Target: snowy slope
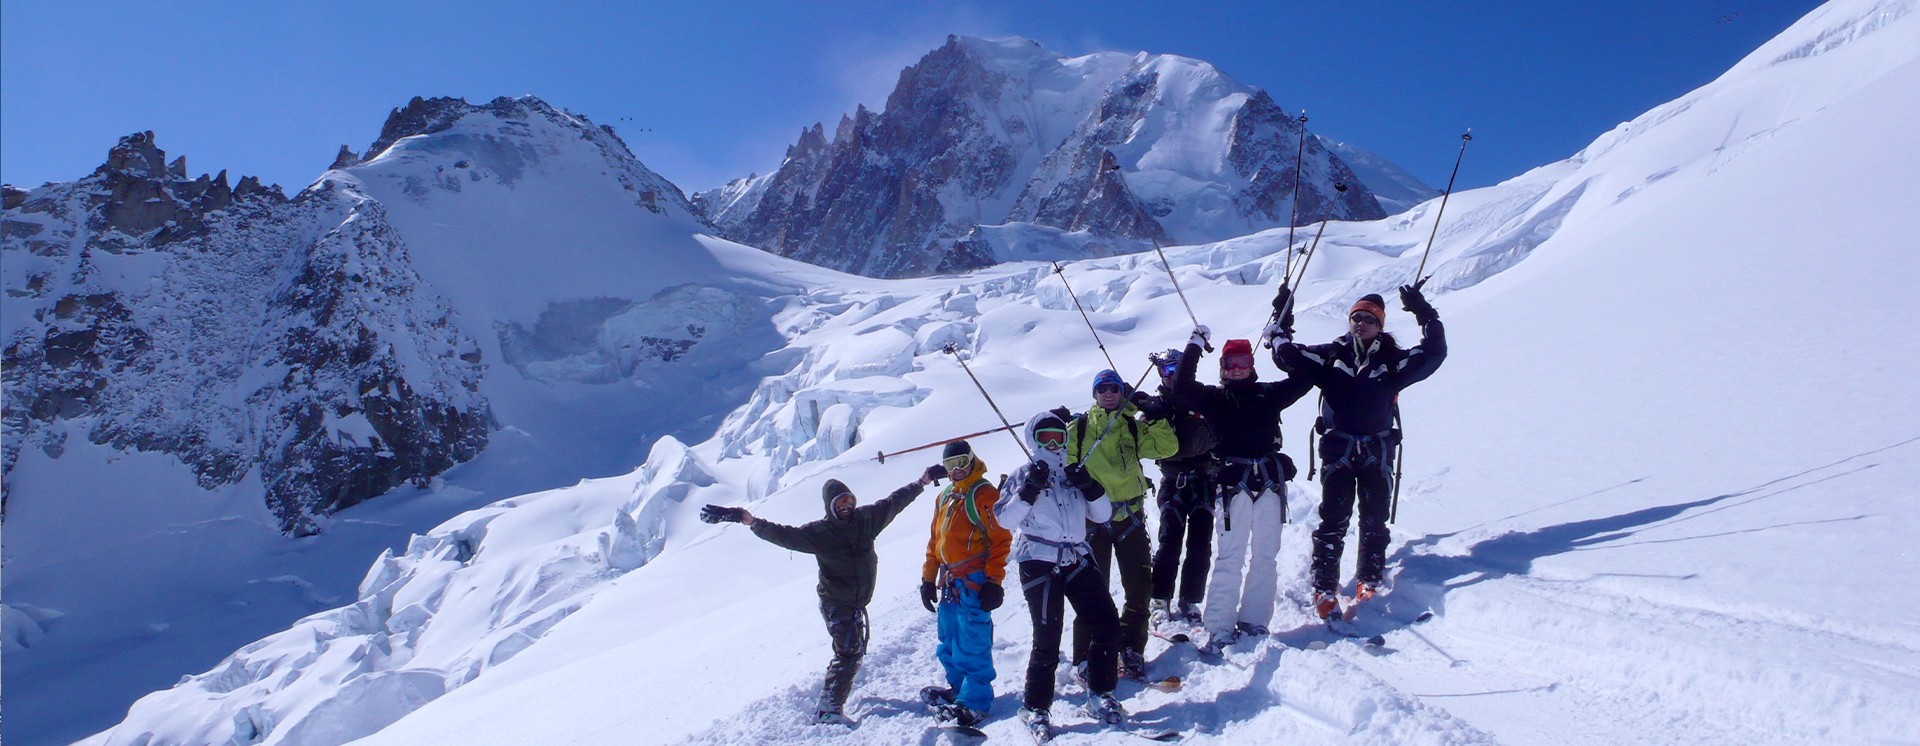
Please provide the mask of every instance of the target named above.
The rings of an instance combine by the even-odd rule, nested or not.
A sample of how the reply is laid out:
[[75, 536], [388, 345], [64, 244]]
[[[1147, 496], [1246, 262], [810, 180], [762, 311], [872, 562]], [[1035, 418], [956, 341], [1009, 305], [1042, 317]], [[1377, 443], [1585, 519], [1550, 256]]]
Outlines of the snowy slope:
[[[1442, 371], [1404, 396], [1409, 441], [1390, 597], [1361, 623], [1387, 635], [1385, 655], [1371, 655], [1307, 622], [1304, 554], [1316, 487], [1297, 482], [1281, 560], [1283, 603], [1272, 638], [1239, 642], [1219, 666], [1152, 644], [1153, 669], [1187, 677], [1181, 693], [1120, 690], [1134, 717], [1212, 743], [1910, 742], [1920, 689], [1920, 601], [1893, 591], [1920, 580], [1909, 537], [1920, 465], [1920, 385], [1903, 372], [1920, 363], [1901, 321], [1920, 311], [1912, 244], [1920, 153], [1907, 134], [1920, 124], [1920, 18], [1912, 1], [1841, 0], [1817, 10], [1713, 83], [1617, 128], [1574, 157], [1495, 187], [1454, 195], [1429, 268], [1453, 353]], [[809, 289], [780, 316], [788, 373], [767, 378], [713, 439], [688, 447], [663, 439], [639, 472], [513, 499], [453, 519], [372, 567], [356, 604], [316, 615], [143, 702], [99, 741], [329, 743], [377, 732], [365, 743], [908, 742], [928, 740], [912, 692], [937, 678], [931, 618], [913, 596], [931, 500], [924, 496], [884, 536], [871, 651], [853, 696], [861, 727], [851, 734], [801, 724], [830, 653], [816, 618], [812, 560], [692, 518], [698, 503], [749, 504], [758, 516], [795, 524], [818, 516], [817, 484], [832, 475], [871, 500], [914, 476], [930, 456], [874, 460], [868, 455], [998, 424], [943, 343], [952, 340], [1010, 418], [1061, 402], [1084, 407], [1087, 382], [1102, 360], [1050, 267], [1025, 263], [958, 277]], [[1438, 205], [1431, 202], [1385, 222], [1331, 225], [1310, 273], [1301, 337], [1330, 338], [1352, 296], [1407, 280]], [[1147, 352], [1179, 343], [1191, 323], [1151, 253], [1074, 263], [1066, 271], [1121, 367], [1137, 376]], [[1253, 334], [1287, 254], [1284, 230], [1167, 252], [1200, 318], [1227, 337]], [[1017, 738], [1013, 687], [1027, 650], [1026, 611], [1017, 600], [996, 614], [1000, 679], [991, 735]], [[1102, 736], [1069, 709], [1078, 689], [1061, 676], [1063, 744]], [[973, 441], [996, 473], [1020, 460], [1006, 435]], [[1300, 457], [1310, 417], [1297, 408], [1287, 422], [1288, 451]], [[1412, 330], [1396, 310], [1388, 329]]]

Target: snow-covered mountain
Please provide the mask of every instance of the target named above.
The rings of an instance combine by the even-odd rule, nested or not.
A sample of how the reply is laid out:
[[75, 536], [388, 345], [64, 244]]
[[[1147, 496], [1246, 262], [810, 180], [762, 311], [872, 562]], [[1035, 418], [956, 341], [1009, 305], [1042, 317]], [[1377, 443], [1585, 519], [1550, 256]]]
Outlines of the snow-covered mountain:
[[[1132, 717], [1203, 743], [1846, 743], [1910, 741], [1920, 676], [1920, 601], [1888, 590], [1920, 581], [1910, 550], [1920, 446], [1911, 413], [1920, 408], [1920, 348], [1901, 342], [1902, 320], [1920, 312], [1920, 256], [1911, 251], [1920, 153], [1908, 133], [1920, 119], [1920, 15], [1913, 0], [1836, 0], [1810, 14], [1713, 82], [1603, 135], [1577, 155], [1493, 187], [1454, 194], [1431, 258], [1420, 253], [1437, 206], [1432, 201], [1386, 221], [1332, 224], [1306, 279], [1301, 336], [1328, 339], [1354, 296], [1404, 283], [1424, 261], [1453, 349], [1443, 369], [1406, 394], [1406, 476], [1391, 559], [1393, 592], [1362, 620], [1388, 639], [1374, 655], [1309, 621], [1305, 556], [1317, 487], [1297, 482], [1283, 535], [1281, 607], [1272, 636], [1238, 642], [1219, 666], [1153, 642], [1150, 666], [1186, 679], [1179, 693], [1122, 687]], [[786, 372], [765, 378], [714, 437], [690, 446], [664, 437], [636, 472], [502, 501], [455, 518], [373, 563], [354, 602], [319, 613], [137, 703], [123, 723], [89, 743], [308, 743], [915, 742], [931, 738], [912, 692], [937, 678], [932, 619], [914, 597], [931, 500], [923, 496], [883, 537], [870, 652], [854, 692], [855, 732], [804, 724], [829, 647], [815, 619], [814, 564], [731, 527], [698, 523], [698, 503], [746, 504], [760, 517], [795, 524], [818, 516], [818, 483], [831, 475], [870, 500], [917, 475], [932, 456], [869, 456], [999, 424], [972, 378], [1012, 417], [1062, 403], [1085, 407], [1087, 381], [1105, 362], [1050, 266], [1023, 262], [952, 278], [842, 284], [825, 275], [800, 280], [779, 318]], [[1108, 347], [1125, 368], [1186, 337], [1189, 320], [1152, 253], [1076, 262], [1067, 271]], [[1252, 336], [1291, 251], [1282, 229], [1167, 252], [1197, 314], [1224, 336]], [[995, 614], [998, 691], [990, 736], [1018, 737], [1013, 695], [1028, 647], [1026, 611], [1017, 599]], [[1106, 731], [1068, 711], [1080, 690], [1061, 672], [1060, 743], [1101, 741]], [[991, 470], [1003, 473], [1021, 457], [998, 433], [973, 440]], [[1289, 453], [1302, 455], [1311, 418], [1297, 410], [1285, 423]], [[1388, 329], [1414, 333], [1397, 311]], [[939, 350], [956, 344], [969, 368]]]
[[1400, 166], [1379, 155], [1342, 142], [1337, 142], [1315, 135], [1322, 145], [1349, 166], [1360, 182], [1368, 185], [1380, 206], [1389, 216], [1401, 213], [1423, 202], [1441, 195], [1441, 191], [1427, 184]]
[[1365, 182], [1316, 137], [1301, 143], [1301, 125], [1263, 91], [1239, 83], [1205, 62], [1177, 56], [1106, 52], [1068, 58], [1021, 37], [995, 40], [952, 36], [903, 72], [882, 113], [859, 108], [836, 127], [830, 140], [821, 124], [804, 130], [777, 170], [696, 195], [694, 201], [727, 237], [788, 257], [868, 276], [899, 277], [974, 269], [1002, 261], [1103, 256], [1145, 249], [1148, 241], [1196, 243], [1242, 235], [1294, 221], [1296, 153], [1305, 147], [1297, 220], [1368, 219], [1384, 215]]
[[[417, 99], [393, 112], [364, 157], [345, 148], [335, 166], [292, 199], [249, 178], [230, 188], [225, 175], [192, 179], [143, 132], [123, 139], [91, 177], [6, 193], [4, 219], [5, 459], [6, 740], [27, 743], [98, 730], [134, 698], [300, 617], [353, 596], [352, 569], [409, 533], [500, 497], [631, 471], [661, 434], [703, 440], [779, 361], [764, 358], [782, 343], [771, 298], [792, 295], [801, 278], [836, 275], [716, 239], [675, 187], [637, 162], [611, 130], [527, 96], [476, 105], [453, 99]], [[342, 519], [335, 512], [384, 493], [397, 502]], [[328, 534], [291, 545], [284, 539], [325, 529]], [[119, 652], [109, 664], [94, 652], [108, 645]]]

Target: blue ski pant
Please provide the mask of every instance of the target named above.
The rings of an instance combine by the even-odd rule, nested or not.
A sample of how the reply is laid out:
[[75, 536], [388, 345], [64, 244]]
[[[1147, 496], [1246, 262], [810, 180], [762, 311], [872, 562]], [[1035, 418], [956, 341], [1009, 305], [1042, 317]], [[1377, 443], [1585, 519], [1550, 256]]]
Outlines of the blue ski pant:
[[[937, 627], [939, 642], [936, 654], [944, 669], [948, 685], [955, 691], [957, 702], [975, 713], [985, 714], [989, 710], [993, 697], [992, 683], [996, 675], [991, 655], [993, 633], [991, 615], [981, 608], [978, 594], [964, 583], [954, 582], [948, 584], [937, 607]], [[977, 583], [987, 582], [983, 571], [967, 575], [967, 580]]]

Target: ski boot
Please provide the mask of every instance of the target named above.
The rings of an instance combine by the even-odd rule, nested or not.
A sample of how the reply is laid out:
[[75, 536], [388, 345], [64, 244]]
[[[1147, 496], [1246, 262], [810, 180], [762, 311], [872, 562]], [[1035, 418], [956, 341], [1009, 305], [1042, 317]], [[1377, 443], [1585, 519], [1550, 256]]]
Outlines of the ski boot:
[[1023, 707], [1018, 716], [1032, 734], [1035, 740], [1042, 743], [1050, 741], [1054, 735], [1048, 711], [1029, 707]]
[[986, 721], [983, 713], [978, 713], [963, 705], [954, 703], [938, 706], [935, 713], [936, 720], [944, 723], [949, 721], [960, 728], [975, 729]]
[[1178, 613], [1187, 622], [1191, 624], [1198, 625], [1203, 624], [1203, 613], [1201, 605], [1197, 602], [1181, 602]]
[[1098, 721], [1108, 724], [1116, 725], [1124, 722], [1127, 713], [1117, 700], [1109, 693], [1098, 693], [1090, 695], [1085, 711], [1088, 716]]
[[1164, 629], [1169, 622], [1175, 620], [1170, 607], [1170, 601], [1163, 599], [1152, 599], [1149, 603], [1150, 624], [1155, 629]]
[[1252, 636], [1256, 637], [1269, 635], [1269, 631], [1267, 627], [1246, 622], [1238, 622], [1235, 627], [1236, 637]]
[[1146, 676], [1146, 663], [1142, 654], [1130, 648], [1123, 648], [1118, 654], [1118, 675], [1122, 678], [1137, 681], [1144, 681]]
[[1224, 655], [1227, 648], [1238, 640], [1238, 630], [1234, 630], [1221, 634], [1211, 635], [1208, 642], [1199, 649], [1203, 654], [1214, 657], [1219, 657]]
[[1322, 620], [1327, 620], [1340, 612], [1337, 592], [1320, 591], [1316, 590], [1313, 597], [1313, 609], [1316, 616]]
[[817, 725], [836, 725], [845, 727], [850, 729], [855, 727], [855, 722], [841, 711], [823, 709], [816, 712], [812, 722]]
[[940, 707], [955, 704], [957, 697], [954, 689], [940, 686], [929, 686], [920, 690], [920, 698], [923, 703], [937, 712]]

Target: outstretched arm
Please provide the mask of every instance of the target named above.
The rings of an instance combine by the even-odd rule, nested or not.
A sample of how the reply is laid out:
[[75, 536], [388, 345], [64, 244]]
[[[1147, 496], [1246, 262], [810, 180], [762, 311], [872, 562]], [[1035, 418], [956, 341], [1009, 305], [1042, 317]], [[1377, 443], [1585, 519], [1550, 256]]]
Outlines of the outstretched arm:
[[820, 548], [819, 534], [825, 527], [818, 521], [798, 527], [788, 526], [761, 519], [751, 519], [751, 522], [744, 521], [750, 528], [753, 534], [777, 546], [791, 550], [810, 554], [817, 553]]

